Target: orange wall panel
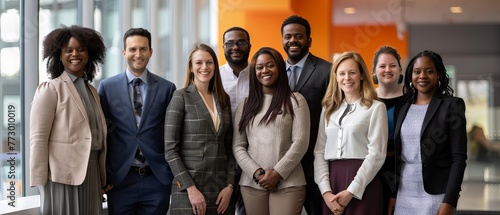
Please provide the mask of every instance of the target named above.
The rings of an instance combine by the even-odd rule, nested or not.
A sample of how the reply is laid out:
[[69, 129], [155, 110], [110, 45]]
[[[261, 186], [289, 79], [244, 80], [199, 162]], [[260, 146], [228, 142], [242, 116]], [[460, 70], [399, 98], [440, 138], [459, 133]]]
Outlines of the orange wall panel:
[[333, 15], [333, 6], [332, 8], [333, 0], [315, 0], [311, 1], [297, 0], [292, 0], [292, 8], [295, 14], [299, 15], [307, 19], [310, 24], [311, 28], [311, 32], [312, 44], [310, 50], [313, 54], [326, 60], [331, 62], [333, 54], [331, 47], [332, 41], [332, 28], [331, 30]]
[[329, 0], [311, 0], [307, 1], [299, 0], [257, 0], [252, 2], [240, 0], [219, 0], [219, 44], [220, 46], [218, 54], [221, 64], [225, 63], [222, 46], [222, 36], [224, 31], [233, 26], [239, 26], [245, 28], [250, 34], [252, 47], [250, 57], [260, 48], [266, 46], [276, 48], [286, 59], [286, 54], [282, 48], [281, 37], [281, 23], [289, 16], [295, 14], [302, 16], [308, 20], [311, 26], [312, 45], [310, 51], [316, 55], [329, 61], [333, 61], [333, 54], [348, 51], [354, 51], [359, 52], [366, 62], [371, 71], [372, 66], [373, 56], [375, 52], [380, 46], [389, 45], [397, 49], [402, 57], [402, 64], [405, 68], [408, 55], [408, 45], [407, 33], [402, 40], [398, 39], [396, 31], [396, 26], [391, 24], [383, 24], [351, 26], [334, 26], [332, 23], [333, 11], [332, 6], [333, 2]]
[[218, 51], [220, 65], [226, 62], [224, 58], [222, 46], [222, 36], [225, 30], [234, 26], [239, 26], [247, 30], [250, 35], [252, 47], [250, 54], [250, 59], [259, 48], [266, 46], [277, 49], [286, 59], [286, 54], [282, 48], [281, 37], [281, 25], [284, 20], [291, 15], [296, 14], [301, 15], [309, 21], [312, 29], [311, 37], [314, 39], [310, 51], [316, 55], [331, 61], [331, 57], [333, 53], [331, 47], [331, 32], [332, 2], [329, 0], [311, 0], [307, 1], [299, 0], [258, 0], [254, 1], [232, 0], [219, 0], [219, 41], [220, 47]]
[[341, 53], [347, 51], [356, 51], [362, 56], [366, 63], [369, 70], [371, 71], [374, 54], [381, 46], [388, 45], [397, 49], [402, 58], [402, 67], [405, 68], [408, 56], [408, 36], [406, 33], [403, 40], [398, 39], [395, 25], [372, 25], [370, 26], [332, 26], [332, 44], [334, 53]]

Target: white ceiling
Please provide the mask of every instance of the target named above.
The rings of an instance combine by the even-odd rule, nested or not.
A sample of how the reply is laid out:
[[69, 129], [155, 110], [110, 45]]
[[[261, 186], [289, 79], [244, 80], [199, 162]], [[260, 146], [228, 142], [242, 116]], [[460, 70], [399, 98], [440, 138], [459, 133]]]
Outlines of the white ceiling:
[[[333, 0], [333, 6], [334, 14], [333, 21], [336, 25], [377, 24], [390, 24], [394, 23], [417, 24], [500, 24], [500, 0]], [[463, 13], [459, 14], [452, 14], [449, 9], [453, 6], [459, 6], [463, 8]], [[344, 7], [354, 7], [358, 11], [353, 15], [348, 15], [343, 12]]]

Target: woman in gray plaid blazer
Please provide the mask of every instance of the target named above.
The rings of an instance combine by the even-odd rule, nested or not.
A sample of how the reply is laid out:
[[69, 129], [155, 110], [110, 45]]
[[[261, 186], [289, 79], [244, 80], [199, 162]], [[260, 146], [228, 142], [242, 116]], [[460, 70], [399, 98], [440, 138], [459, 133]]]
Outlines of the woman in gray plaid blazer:
[[221, 80], [216, 55], [212, 48], [204, 44], [197, 44], [190, 53], [188, 61], [185, 84], [183, 89], [176, 90], [167, 109], [165, 131], [165, 157], [171, 168], [174, 178], [172, 189], [170, 215], [191, 214], [234, 214], [234, 204], [230, 201], [233, 190], [235, 169], [235, 162], [232, 152], [232, 128], [229, 96], [224, 91]]

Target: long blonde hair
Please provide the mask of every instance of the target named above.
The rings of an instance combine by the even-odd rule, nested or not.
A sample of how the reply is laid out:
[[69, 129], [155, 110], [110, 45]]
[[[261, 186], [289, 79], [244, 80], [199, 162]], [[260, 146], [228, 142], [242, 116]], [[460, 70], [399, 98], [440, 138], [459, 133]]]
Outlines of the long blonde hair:
[[329, 117], [337, 110], [338, 110], [341, 104], [345, 97], [344, 93], [341, 89], [337, 81], [336, 74], [339, 64], [345, 60], [350, 59], [354, 60], [357, 64], [362, 78], [360, 85], [360, 90], [361, 104], [368, 108], [372, 106], [373, 100], [378, 100], [373, 84], [372, 84], [370, 75], [366, 65], [362, 57], [358, 53], [354, 52], [344, 52], [336, 59], [333, 65], [330, 73], [330, 77], [329, 84], [324, 97], [322, 101], [322, 105], [325, 110], [325, 116], [328, 122]]

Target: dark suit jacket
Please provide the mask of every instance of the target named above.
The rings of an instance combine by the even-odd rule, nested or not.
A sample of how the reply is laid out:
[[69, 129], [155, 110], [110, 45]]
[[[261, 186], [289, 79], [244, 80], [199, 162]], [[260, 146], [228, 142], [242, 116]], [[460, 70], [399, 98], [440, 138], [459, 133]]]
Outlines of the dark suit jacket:
[[213, 121], [207, 108], [193, 83], [186, 88], [175, 91], [173, 99], [168, 107], [165, 128], [165, 158], [168, 162], [174, 175], [171, 210], [185, 210], [192, 213], [191, 205], [185, 194], [186, 188], [195, 185], [203, 194], [207, 200], [208, 207], [216, 210], [215, 201], [219, 192], [229, 184], [235, 184], [234, 180], [235, 170], [235, 162], [232, 151], [232, 129], [230, 103], [227, 108], [222, 108], [215, 97], [215, 103], [218, 113], [220, 119], [219, 130], [216, 132]]
[[[430, 194], [445, 194], [443, 202], [448, 203], [456, 207], [466, 166], [467, 152], [466, 122], [465, 113], [465, 104], [462, 98], [453, 97], [437, 94], [431, 100], [426, 113], [421, 130], [420, 142], [423, 178], [425, 191]], [[397, 159], [397, 170], [398, 180], [401, 173], [401, 127], [411, 103], [404, 103], [401, 108], [398, 116], [396, 120], [395, 133], [395, 148]]]
[[172, 179], [172, 175], [169, 167], [164, 157], [164, 126], [166, 109], [176, 88], [174, 84], [146, 70], [148, 81], [147, 94], [144, 100], [143, 110], [140, 124], [137, 128], [133, 109], [133, 105], [129, 95], [128, 81], [125, 72], [101, 81], [98, 91], [101, 98], [102, 107], [105, 115], [108, 127], [108, 134], [107, 138], [108, 142], [107, 167], [108, 181], [117, 186], [125, 177], [129, 171], [138, 146], [146, 159], [154, 174], [160, 182], [167, 185], [171, 183]]
[[304, 171], [306, 177], [314, 177], [313, 169], [314, 157], [313, 152], [317, 137], [319, 125], [319, 120], [322, 109], [321, 103], [327, 89], [329, 81], [332, 64], [329, 62], [315, 56], [310, 52], [301, 73], [295, 89], [291, 89], [295, 92], [298, 92], [304, 96], [307, 102], [310, 112], [310, 131], [309, 146], [301, 162], [303, 167]]

